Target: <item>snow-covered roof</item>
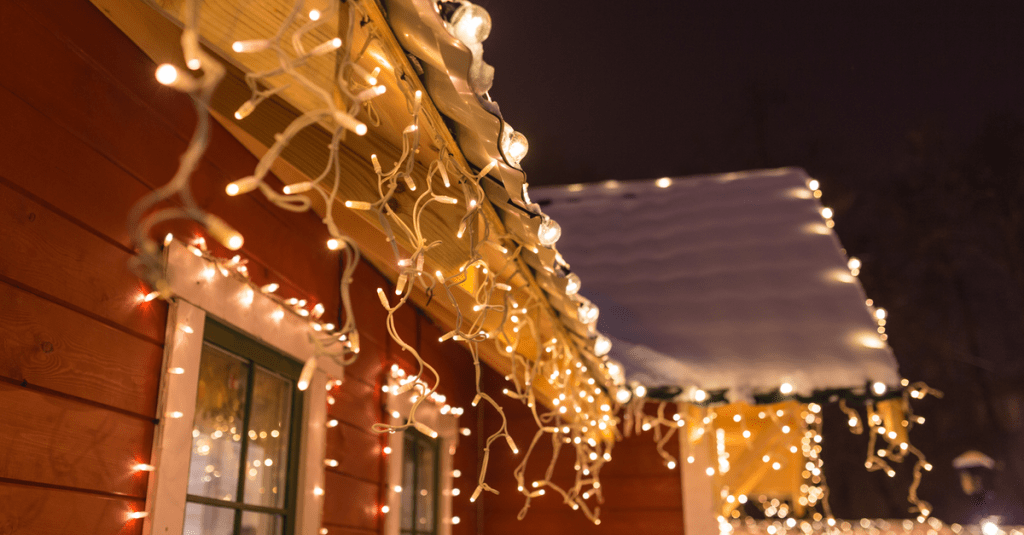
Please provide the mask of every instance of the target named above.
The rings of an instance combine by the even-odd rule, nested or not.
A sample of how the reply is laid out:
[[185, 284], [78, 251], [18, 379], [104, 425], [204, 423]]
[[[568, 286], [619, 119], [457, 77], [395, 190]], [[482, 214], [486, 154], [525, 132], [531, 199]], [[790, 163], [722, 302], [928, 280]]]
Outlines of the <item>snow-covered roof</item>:
[[789, 168], [695, 177], [531, 189], [531, 195], [563, 229], [558, 249], [582, 281], [581, 293], [600, 307], [598, 329], [613, 341], [610, 357], [622, 363], [628, 378], [652, 387], [679, 386], [686, 392], [727, 390], [728, 400], [749, 400], [756, 394], [775, 393], [784, 382], [792, 385], [794, 394], [805, 395], [828, 389], [862, 390], [867, 383], [882, 382], [891, 388], [899, 385], [898, 367], [859, 282], [848, 266], [848, 259], [810, 186], [813, 182], [801, 169]]

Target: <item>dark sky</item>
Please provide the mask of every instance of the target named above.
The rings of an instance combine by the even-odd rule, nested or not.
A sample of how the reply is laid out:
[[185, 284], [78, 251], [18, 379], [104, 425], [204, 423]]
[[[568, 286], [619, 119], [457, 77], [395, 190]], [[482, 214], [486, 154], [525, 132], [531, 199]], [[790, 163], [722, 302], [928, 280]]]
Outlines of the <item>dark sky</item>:
[[497, 68], [491, 96], [499, 102], [506, 120], [527, 136], [531, 144], [524, 166], [533, 185], [607, 179], [627, 180], [770, 165], [798, 165], [828, 173], [831, 166], [859, 169], [866, 178], [875, 165], [884, 163], [908, 128], [926, 122], [940, 124], [967, 138], [990, 111], [1024, 110], [1020, 71], [1024, 65], [1024, 2], [924, 1], [851, 2], [733, 1], [640, 1], [616, 3], [573, 0], [483, 0], [494, 21], [483, 58]]
[[[952, 523], [974, 520], [987, 508], [1024, 524], [1024, 193], [1024, 1], [733, 1], [683, 1], [479, 0], [494, 20], [483, 58], [497, 69], [491, 96], [499, 103], [505, 119], [530, 140], [530, 151], [523, 164], [532, 185], [638, 179], [783, 166], [801, 166], [822, 182], [825, 203], [836, 209], [837, 232], [849, 251], [866, 262], [860, 278], [868, 294], [890, 311], [889, 335], [903, 374], [946, 391], [946, 398], [921, 404], [929, 423], [914, 430], [912, 439], [937, 467], [923, 483], [921, 495], [934, 503], [937, 516]], [[835, 425], [826, 429], [826, 458], [834, 508], [838, 516], [906, 517], [907, 469], [893, 480], [863, 471], [864, 446], [842, 429], [843, 417], [834, 410]], [[949, 461], [972, 447], [993, 456], [999, 464], [986, 499], [965, 498]]]

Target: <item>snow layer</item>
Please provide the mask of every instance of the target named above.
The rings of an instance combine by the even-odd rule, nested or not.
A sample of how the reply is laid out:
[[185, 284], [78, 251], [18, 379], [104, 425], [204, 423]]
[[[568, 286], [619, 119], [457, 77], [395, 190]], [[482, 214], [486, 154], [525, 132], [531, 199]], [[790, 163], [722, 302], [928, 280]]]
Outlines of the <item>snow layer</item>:
[[785, 381], [799, 394], [834, 388], [862, 389], [869, 382], [880, 381], [894, 388], [900, 380], [891, 350], [879, 336], [872, 308], [866, 306], [863, 288], [847, 267], [847, 258], [837, 238], [821, 215], [822, 207], [808, 187], [809, 179], [802, 170], [789, 168], [666, 180], [531, 189], [531, 195], [564, 230], [556, 247], [583, 281], [581, 292], [601, 308], [597, 329], [614, 340], [610, 357], [623, 363], [628, 378], [652, 386], [676, 386], [729, 391], [730, 400], [748, 399], [751, 394], [773, 392]]

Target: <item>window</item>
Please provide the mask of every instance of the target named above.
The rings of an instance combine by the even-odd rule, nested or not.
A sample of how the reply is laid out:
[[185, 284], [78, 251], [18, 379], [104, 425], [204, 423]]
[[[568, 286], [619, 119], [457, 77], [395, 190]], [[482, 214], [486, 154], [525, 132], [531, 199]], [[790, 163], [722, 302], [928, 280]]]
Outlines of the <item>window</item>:
[[295, 480], [300, 431], [297, 427], [303, 400], [295, 385], [302, 368], [298, 363], [207, 318], [204, 328], [204, 342], [200, 362], [183, 533], [187, 535], [291, 535], [295, 514]]
[[222, 275], [212, 260], [196, 255], [183, 244], [173, 240], [166, 251], [168, 284], [174, 296], [168, 312], [164, 362], [158, 405], [159, 420], [154, 438], [144, 532], [168, 535], [199, 533], [213, 535], [317, 535], [321, 529], [326, 441], [326, 386], [330, 375], [341, 378], [343, 370], [329, 359], [320, 359], [307, 390], [299, 392], [294, 385], [304, 363], [315, 355], [314, 331], [309, 322], [259, 291], [244, 279]]
[[437, 526], [439, 454], [438, 439], [431, 438], [411, 428], [404, 432], [403, 444], [401, 508], [399, 512], [401, 519], [401, 535], [437, 535]]
[[[459, 439], [458, 417], [452, 411], [442, 410], [442, 405], [428, 400], [417, 409], [417, 420], [437, 434], [433, 438], [411, 427], [388, 435], [388, 487], [385, 499], [387, 513], [384, 517], [383, 535], [450, 535], [452, 524], [461, 521], [452, 515], [452, 497], [460, 492], [456, 478], [460, 475], [453, 467], [453, 458]], [[392, 424], [401, 424], [406, 421], [416, 395], [416, 388], [400, 393], [387, 395], [386, 410]], [[393, 367], [387, 391], [394, 393], [399, 391], [399, 383], [395, 375], [397, 367]]]

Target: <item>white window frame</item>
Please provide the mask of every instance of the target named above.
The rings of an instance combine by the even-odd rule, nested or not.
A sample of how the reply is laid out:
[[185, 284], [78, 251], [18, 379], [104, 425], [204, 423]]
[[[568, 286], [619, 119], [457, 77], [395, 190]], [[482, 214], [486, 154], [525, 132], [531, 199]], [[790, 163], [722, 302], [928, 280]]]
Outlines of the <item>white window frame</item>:
[[[437, 535], [451, 535], [451, 529], [454, 456], [459, 436], [458, 417], [449, 412], [445, 414], [441, 414], [441, 408], [428, 400], [420, 404], [416, 416], [417, 421], [424, 424], [437, 433], [438, 446], [438, 484], [439, 494], [437, 498]], [[394, 489], [401, 486], [403, 481], [402, 472], [403, 467], [404, 437], [402, 431], [388, 434], [388, 445], [391, 450], [388, 460], [387, 483], [385, 503], [389, 508], [384, 520], [383, 535], [401, 535], [401, 494]], [[407, 393], [399, 395], [388, 395], [386, 404], [387, 416], [392, 425], [401, 425], [407, 421], [412, 405], [411, 396]], [[388, 384], [390, 393], [398, 391], [400, 385], [394, 377], [389, 376]], [[402, 489], [402, 492], [409, 492], [414, 489]], [[395, 419], [395, 412], [400, 416]]]
[[[166, 249], [167, 279], [173, 296], [168, 314], [161, 383], [157, 409], [158, 419], [150, 464], [154, 467], [149, 479], [143, 535], [180, 535], [183, 529], [200, 359], [204, 337], [204, 326], [207, 315], [302, 363], [314, 356], [314, 348], [310, 334], [315, 334], [308, 320], [293, 313], [246, 282], [224, 275], [208, 260], [194, 254], [187, 246], [173, 240]], [[329, 359], [320, 359], [303, 399], [302, 426], [294, 533], [298, 535], [315, 535], [320, 532], [323, 500], [327, 413], [326, 392], [329, 376], [343, 378], [344, 369]]]

